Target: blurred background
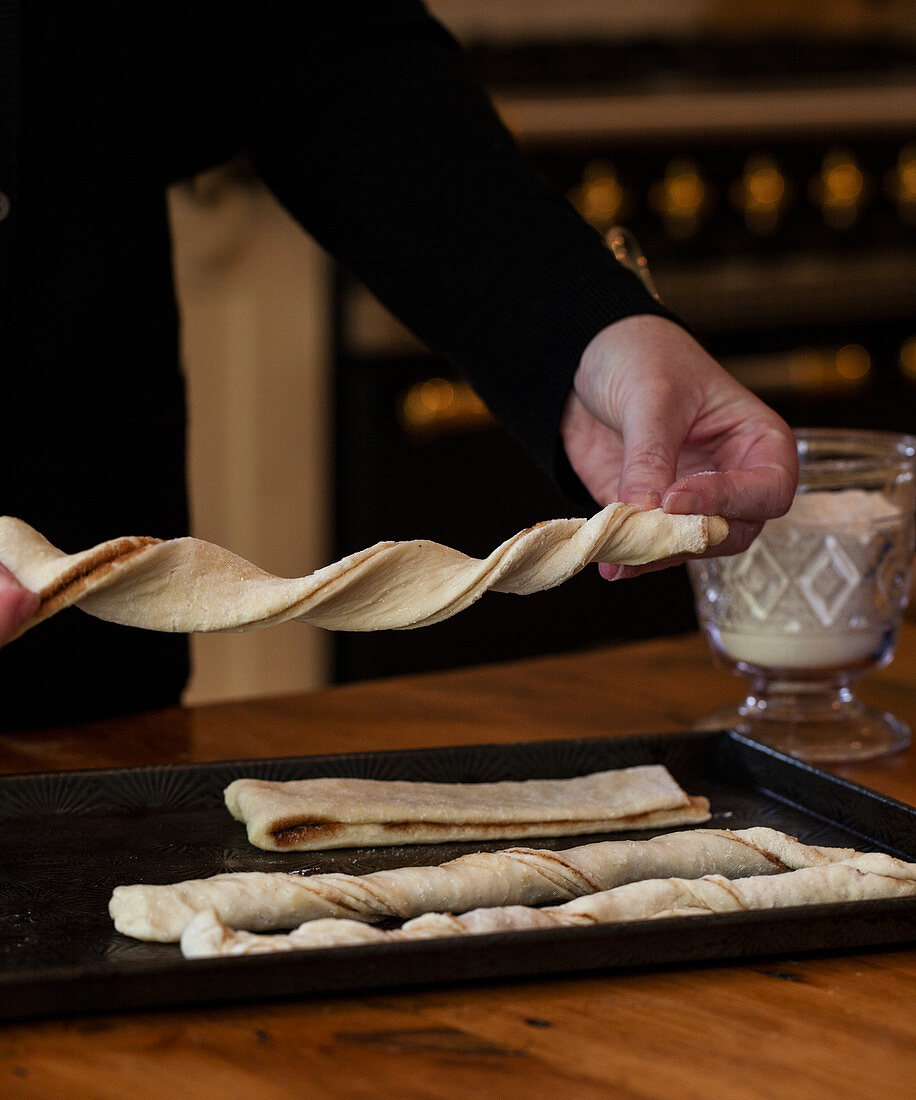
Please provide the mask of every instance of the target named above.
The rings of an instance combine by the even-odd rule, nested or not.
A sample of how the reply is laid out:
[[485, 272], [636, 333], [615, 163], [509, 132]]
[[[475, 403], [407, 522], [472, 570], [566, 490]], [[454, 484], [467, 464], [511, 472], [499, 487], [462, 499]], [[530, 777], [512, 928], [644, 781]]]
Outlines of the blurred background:
[[[640, 239], [661, 296], [726, 367], [797, 426], [828, 424], [916, 431], [916, 0], [501, 0], [436, 0], [428, 5], [467, 45], [477, 72], [538, 170], [601, 231], [622, 222]], [[433, 538], [480, 557], [524, 525], [570, 512], [567, 505], [449, 367], [413, 340], [348, 273], [339, 270], [285, 213], [241, 161], [173, 187], [170, 197], [191, 417], [191, 484], [195, 535], [220, 543], [278, 575], [298, 576], [381, 539]], [[422, 631], [331, 635], [297, 622], [250, 634], [196, 637], [189, 702], [305, 690], [330, 683], [530, 655], [692, 629], [695, 619], [683, 569], [608, 587], [590, 568], [560, 589], [524, 600], [491, 594], [464, 615]]]

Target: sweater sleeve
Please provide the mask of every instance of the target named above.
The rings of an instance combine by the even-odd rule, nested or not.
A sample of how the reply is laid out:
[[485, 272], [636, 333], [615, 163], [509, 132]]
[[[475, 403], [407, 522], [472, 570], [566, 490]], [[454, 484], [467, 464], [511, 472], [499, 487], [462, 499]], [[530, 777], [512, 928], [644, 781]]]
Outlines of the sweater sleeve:
[[566, 462], [559, 439], [559, 421], [581, 353], [594, 335], [613, 321], [642, 312], [669, 316], [634, 276], [615, 261], [598, 234], [530, 166], [468, 70], [463, 51], [443, 27], [413, 0], [335, 0], [334, 4], [278, 6], [256, 46], [256, 68], [249, 75], [248, 151], [260, 175], [301, 224], [430, 348], [453, 362], [468, 378], [496, 416], [516, 434], [538, 462], [571, 496], [584, 493]]

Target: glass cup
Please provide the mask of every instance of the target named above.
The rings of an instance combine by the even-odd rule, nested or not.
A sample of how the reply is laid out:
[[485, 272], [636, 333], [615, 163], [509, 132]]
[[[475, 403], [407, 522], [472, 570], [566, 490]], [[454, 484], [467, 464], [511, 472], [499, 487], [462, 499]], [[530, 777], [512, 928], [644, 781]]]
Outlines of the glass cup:
[[914, 510], [916, 506], [916, 436], [861, 430], [804, 429], [795, 432], [801, 470], [794, 504], [785, 516], [768, 522], [749, 550], [736, 556], [697, 560], [688, 564], [700, 623], [717, 662], [750, 681], [745, 700], [707, 715], [695, 725], [704, 729], [731, 729], [806, 761], [840, 761], [876, 757], [908, 746], [911, 731], [895, 717], [864, 706], [855, 696], [851, 685], [865, 673], [891, 662], [909, 591], [914, 551]]

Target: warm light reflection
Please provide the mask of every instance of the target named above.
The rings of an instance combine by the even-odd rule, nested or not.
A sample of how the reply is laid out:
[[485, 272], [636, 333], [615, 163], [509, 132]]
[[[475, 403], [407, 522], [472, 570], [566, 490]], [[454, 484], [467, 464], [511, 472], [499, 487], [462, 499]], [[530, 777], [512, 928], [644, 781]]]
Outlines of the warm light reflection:
[[612, 164], [605, 160], [597, 160], [589, 163], [584, 170], [581, 184], [570, 192], [569, 199], [581, 215], [591, 224], [601, 231], [605, 231], [618, 220], [625, 211], [626, 193]]
[[676, 158], [667, 165], [664, 178], [652, 184], [648, 197], [650, 207], [663, 217], [668, 232], [675, 236], [682, 237], [693, 236], [710, 204], [712, 193], [700, 174], [694, 161], [686, 158]]
[[748, 158], [742, 176], [732, 183], [729, 193], [733, 205], [743, 213], [747, 225], [753, 232], [764, 234], [772, 231], [778, 225], [781, 212], [788, 199], [789, 190], [787, 182], [774, 159], [766, 154], [756, 154]]
[[[780, 352], [725, 359], [724, 363], [731, 374], [746, 387], [763, 396], [792, 394], [823, 399], [832, 396], [849, 395], [865, 389], [869, 384], [872, 374], [872, 357], [866, 348], [856, 344], [849, 344], [841, 347], [823, 347], [801, 346]], [[911, 356], [916, 360], [916, 337]], [[912, 369], [916, 371], [916, 362]]]
[[836, 371], [843, 378], [850, 381], [861, 380], [867, 376], [871, 368], [871, 356], [865, 348], [856, 344], [850, 344], [842, 347], [836, 352], [835, 363]]
[[825, 153], [819, 174], [811, 181], [809, 192], [812, 199], [821, 209], [825, 222], [833, 228], [844, 229], [854, 224], [858, 217], [866, 195], [866, 179], [854, 156], [848, 149], [835, 148]]
[[416, 435], [437, 435], [451, 431], [471, 429], [488, 425], [492, 420], [491, 414], [483, 402], [467, 383], [450, 381], [439, 376], [419, 381], [409, 388], [400, 400], [399, 415], [402, 426], [408, 433]]
[[895, 201], [901, 219], [910, 224], [916, 224], [916, 144], [907, 144], [900, 152], [895, 167], [886, 177], [886, 189], [891, 198]]
[[824, 348], [799, 348], [790, 353], [788, 359], [790, 388], [798, 392], [825, 393], [840, 391], [848, 387], [855, 387], [865, 382], [871, 372], [871, 355], [863, 346], [850, 344], [836, 349]]

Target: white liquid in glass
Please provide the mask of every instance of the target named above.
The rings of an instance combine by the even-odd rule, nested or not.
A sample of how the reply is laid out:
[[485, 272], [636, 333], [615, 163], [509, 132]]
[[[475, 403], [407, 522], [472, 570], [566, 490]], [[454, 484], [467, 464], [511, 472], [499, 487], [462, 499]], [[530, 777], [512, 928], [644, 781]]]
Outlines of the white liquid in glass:
[[[851, 666], [878, 655], [885, 642], [886, 630], [875, 625], [854, 629], [840, 616], [835, 623], [816, 630], [808, 630], [795, 634], [784, 630], [777, 633], [763, 624], [757, 629], [741, 630], [718, 628], [715, 632], [719, 647], [732, 659], [761, 668], [799, 670]], [[872, 524], [879, 523], [886, 537], [902, 542], [906, 533], [905, 517], [901, 510], [880, 493], [852, 489], [836, 492], [813, 492], [799, 494], [786, 516], [769, 522], [762, 537], [779, 558], [779, 539], [788, 539], [792, 528], [818, 529], [827, 534], [845, 535], [843, 542], [845, 552], [853, 554], [853, 564], [861, 577], [867, 573], [866, 557], [869, 552], [869, 539], [858, 537]]]
[[815, 635], [789, 636], [764, 635], [729, 631], [719, 631], [717, 637], [722, 650], [733, 660], [766, 669], [808, 669], [841, 667], [855, 664], [868, 658], [880, 650], [884, 635], [883, 631], [857, 631], [845, 633], [827, 633]]

